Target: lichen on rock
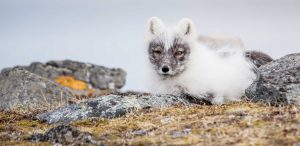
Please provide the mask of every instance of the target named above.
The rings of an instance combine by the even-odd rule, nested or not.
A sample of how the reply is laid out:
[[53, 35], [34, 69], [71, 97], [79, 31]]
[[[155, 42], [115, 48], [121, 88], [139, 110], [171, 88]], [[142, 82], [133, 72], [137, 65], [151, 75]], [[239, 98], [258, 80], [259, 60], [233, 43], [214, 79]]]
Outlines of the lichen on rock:
[[273, 61], [265, 65], [261, 66], [258, 70], [259, 75], [256, 81], [249, 86], [246, 90], [246, 94], [248, 98], [252, 101], [261, 101], [269, 103], [276, 105], [289, 103], [290, 104], [300, 104], [300, 53], [296, 53], [294, 54], [287, 55], [279, 59]]
[[110, 93], [115, 92], [122, 88], [125, 84], [126, 80], [126, 72], [119, 68], [109, 68], [93, 64], [80, 62], [76, 61], [66, 60], [60, 61], [50, 61], [45, 63], [35, 62], [32, 63], [28, 66], [18, 66], [11, 68], [6, 68], [1, 71], [4, 72], [8, 72], [16, 68], [26, 70], [34, 74], [51, 80], [58, 83], [62, 86], [70, 89], [71, 93], [77, 97], [78, 99], [82, 99], [89, 98], [102, 95], [106, 95]]
[[83, 82], [84, 81], [76, 80], [74, 77], [70, 76], [59, 76], [57, 77], [56, 77], [55, 81], [61, 85], [65, 87], [68, 87], [75, 90], [86, 90], [88, 87], [87, 83]]
[[[122, 88], [125, 84], [126, 80], [126, 72], [123, 70], [119, 68], [109, 68], [102, 66], [97, 65], [88, 63], [84, 63], [70, 60], [64, 60], [60, 61], [50, 61], [45, 63], [35, 62], [32, 63], [28, 66], [18, 66], [16, 67], [21, 68], [29, 71], [33, 73], [52, 80], [56, 80], [58, 76], [70, 76], [77, 80], [79, 80], [91, 85], [94, 89], [95, 88], [103, 90], [111, 88], [112, 89], [118, 89]], [[9, 68], [8, 68], [4, 70], [9, 70]]]
[[109, 118], [113, 118], [122, 116], [133, 111], [150, 108], [155, 108], [168, 107], [172, 105], [179, 104], [186, 104], [184, 105], [192, 104], [188, 100], [183, 98], [171, 95], [131, 95], [127, 96], [115, 95], [106, 95], [108, 96], [103, 96], [91, 99], [82, 103], [69, 105], [55, 110], [37, 115], [37, 118], [41, 120], [46, 121], [51, 124], [60, 122], [63, 123], [67, 123], [78, 120], [94, 117]]
[[15, 68], [11, 70], [5, 70], [1, 72], [0, 77], [0, 110], [7, 111], [11, 111], [25, 114], [38, 113], [44, 111], [46, 111], [57, 108], [66, 104], [70, 102], [74, 102], [76, 100], [71, 91], [66, 88], [62, 87], [56, 83], [50, 80], [37, 75], [23, 69]]

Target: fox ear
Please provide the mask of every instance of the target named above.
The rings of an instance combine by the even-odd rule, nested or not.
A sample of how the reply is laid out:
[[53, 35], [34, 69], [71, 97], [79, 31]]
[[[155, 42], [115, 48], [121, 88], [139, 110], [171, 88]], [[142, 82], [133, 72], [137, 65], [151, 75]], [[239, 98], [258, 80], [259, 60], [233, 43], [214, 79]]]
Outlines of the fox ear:
[[157, 17], [153, 17], [149, 19], [148, 22], [147, 28], [147, 32], [153, 35], [157, 35], [159, 34], [164, 30], [165, 26], [163, 22]]
[[195, 27], [192, 21], [190, 21], [192, 20], [188, 18], [185, 18], [181, 19], [177, 25], [178, 31], [178, 33], [184, 36], [190, 36], [195, 35], [196, 31]]

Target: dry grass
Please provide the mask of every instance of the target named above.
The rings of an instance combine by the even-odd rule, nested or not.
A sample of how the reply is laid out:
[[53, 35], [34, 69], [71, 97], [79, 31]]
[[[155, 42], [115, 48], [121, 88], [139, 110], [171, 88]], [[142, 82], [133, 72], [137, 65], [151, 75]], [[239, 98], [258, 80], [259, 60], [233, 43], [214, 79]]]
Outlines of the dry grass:
[[[29, 115], [21, 115], [17, 113], [1, 112], [0, 113], [0, 144], [7, 145], [27, 145], [32, 144], [31, 142], [26, 140], [27, 139], [33, 134], [39, 133], [43, 133], [54, 126], [55, 125], [49, 125], [47, 124], [33, 119], [33, 116]], [[45, 143], [37, 143], [37, 145], [43, 145], [47, 143]]]
[[169, 108], [153, 110], [143, 111], [137, 113], [133, 113], [125, 117], [107, 120], [108, 119], [92, 119], [75, 122], [71, 125], [78, 127], [83, 131], [92, 133], [101, 140], [111, 145], [119, 144], [144, 145], [152, 144], [159, 145], [188, 145], [192, 144], [209, 145], [230, 145], [234, 144], [239, 145], [280, 145], [299, 144], [300, 140], [300, 121], [299, 106], [271, 107], [260, 104], [248, 103], [234, 103], [229, 105], [199, 106], [186, 107], [184, 106], [177, 106]]
[[[136, 145], [224, 145], [296, 145], [300, 143], [300, 106], [293, 106], [273, 107], [255, 103], [242, 102], [224, 105], [202, 106], [192, 106], [188, 107], [179, 105], [168, 108], [158, 109], [150, 109], [132, 113], [124, 117], [112, 119], [88, 119], [70, 123], [82, 131], [91, 132], [97, 140], [109, 145], [124, 145], [122, 144]], [[6, 119], [1, 121], [1, 126], [6, 122], [6, 126], [12, 126], [14, 131], [21, 131], [22, 134], [28, 134], [39, 131], [43, 132], [52, 127], [52, 126], [33, 120], [16, 117], [6, 117], [0, 114], [0, 119]], [[4, 133], [3, 127], [0, 126], [0, 132]]]

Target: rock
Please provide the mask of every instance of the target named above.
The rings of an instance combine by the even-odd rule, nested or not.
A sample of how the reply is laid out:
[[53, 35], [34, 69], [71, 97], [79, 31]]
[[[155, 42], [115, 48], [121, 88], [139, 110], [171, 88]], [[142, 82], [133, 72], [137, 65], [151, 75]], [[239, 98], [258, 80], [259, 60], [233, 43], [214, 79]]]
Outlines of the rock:
[[246, 50], [245, 55], [258, 69], [261, 66], [266, 64], [274, 60], [268, 55], [262, 52], [258, 51], [247, 51]]
[[75, 100], [75, 99], [71, 92], [66, 88], [64, 88], [53, 82], [47, 79], [22, 69], [16, 68], [9, 70], [3, 70], [0, 75], [0, 110], [7, 111], [11, 111], [24, 114], [36, 113], [47, 110], [59, 107], [64, 105], [71, 101]]
[[86, 132], [81, 132], [74, 127], [67, 125], [61, 125], [51, 129], [47, 132], [44, 134], [35, 134], [33, 135], [28, 139], [34, 142], [40, 141], [43, 142], [48, 141], [52, 143], [52, 144], [56, 144], [69, 145], [69, 144], [76, 145], [83, 145], [92, 144], [94, 145], [98, 143], [96, 142], [91, 134]]
[[150, 108], [154, 108], [167, 107], [176, 104], [186, 104], [186, 105], [190, 104], [189, 100], [183, 98], [170, 95], [150, 95], [144, 94], [134, 95], [130, 94], [128, 95], [110, 95], [99, 97], [77, 104], [68, 105], [66, 106], [52, 111], [37, 115], [37, 118], [41, 120], [46, 121], [51, 124], [59, 122], [68, 123], [72, 121], [93, 117], [112, 118], [122, 116], [132, 111], [137, 110]]
[[[118, 89], [122, 88], [125, 84], [126, 80], [125, 81], [126, 73], [124, 70], [118, 68], [114, 68], [110, 69], [103, 66], [93, 65], [95, 64], [84, 63], [68, 60], [64, 60], [62, 61], [50, 61], [44, 64], [39, 62], [35, 62], [31, 64], [28, 66], [18, 66], [18, 68], [26, 69], [27, 70], [33, 73], [49, 79], [54, 80], [59, 76], [71, 76], [77, 79], [85, 82], [92, 86], [94, 88], [103, 90], [110, 89]], [[8, 70], [10, 69], [6, 69], [4, 70]]]
[[246, 94], [249, 99], [253, 101], [262, 101], [273, 104], [277, 105], [278, 104], [291, 103], [289, 104], [296, 103], [300, 103], [300, 52], [295, 54], [291, 54], [283, 57], [265, 65], [261, 66], [258, 70], [259, 74], [257, 80], [246, 89]]
[[192, 129], [187, 128], [182, 131], [174, 131], [171, 133], [172, 137], [173, 138], [177, 138], [186, 136], [191, 134]]

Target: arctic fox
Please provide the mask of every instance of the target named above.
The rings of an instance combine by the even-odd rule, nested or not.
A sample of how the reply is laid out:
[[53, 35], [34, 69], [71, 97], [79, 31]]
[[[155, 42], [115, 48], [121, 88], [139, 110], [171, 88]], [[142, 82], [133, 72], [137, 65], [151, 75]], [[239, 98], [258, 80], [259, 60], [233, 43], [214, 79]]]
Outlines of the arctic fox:
[[148, 72], [151, 74], [149, 78], [152, 83], [151, 89], [152, 93], [163, 94], [188, 94], [196, 98], [209, 98], [210, 101], [215, 104], [220, 104], [231, 101], [238, 101], [244, 94], [245, 89], [252, 83], [256, 76], [253, 70], [253, 64], [246, 59], [243, 50], [237, 50], [225, 56], [223, 56], [213, 49], [207, 48], [207, 46], [199, 43], [196, 29], [192, 21], [187, 18], [182, 19], [175, 27], [166, 27], [160, 19], [156, 17], [151, 17], [147, 24], [145, 39], [145, 44], [147, 49], [148, 59], [147, 58], [150, 67]]

